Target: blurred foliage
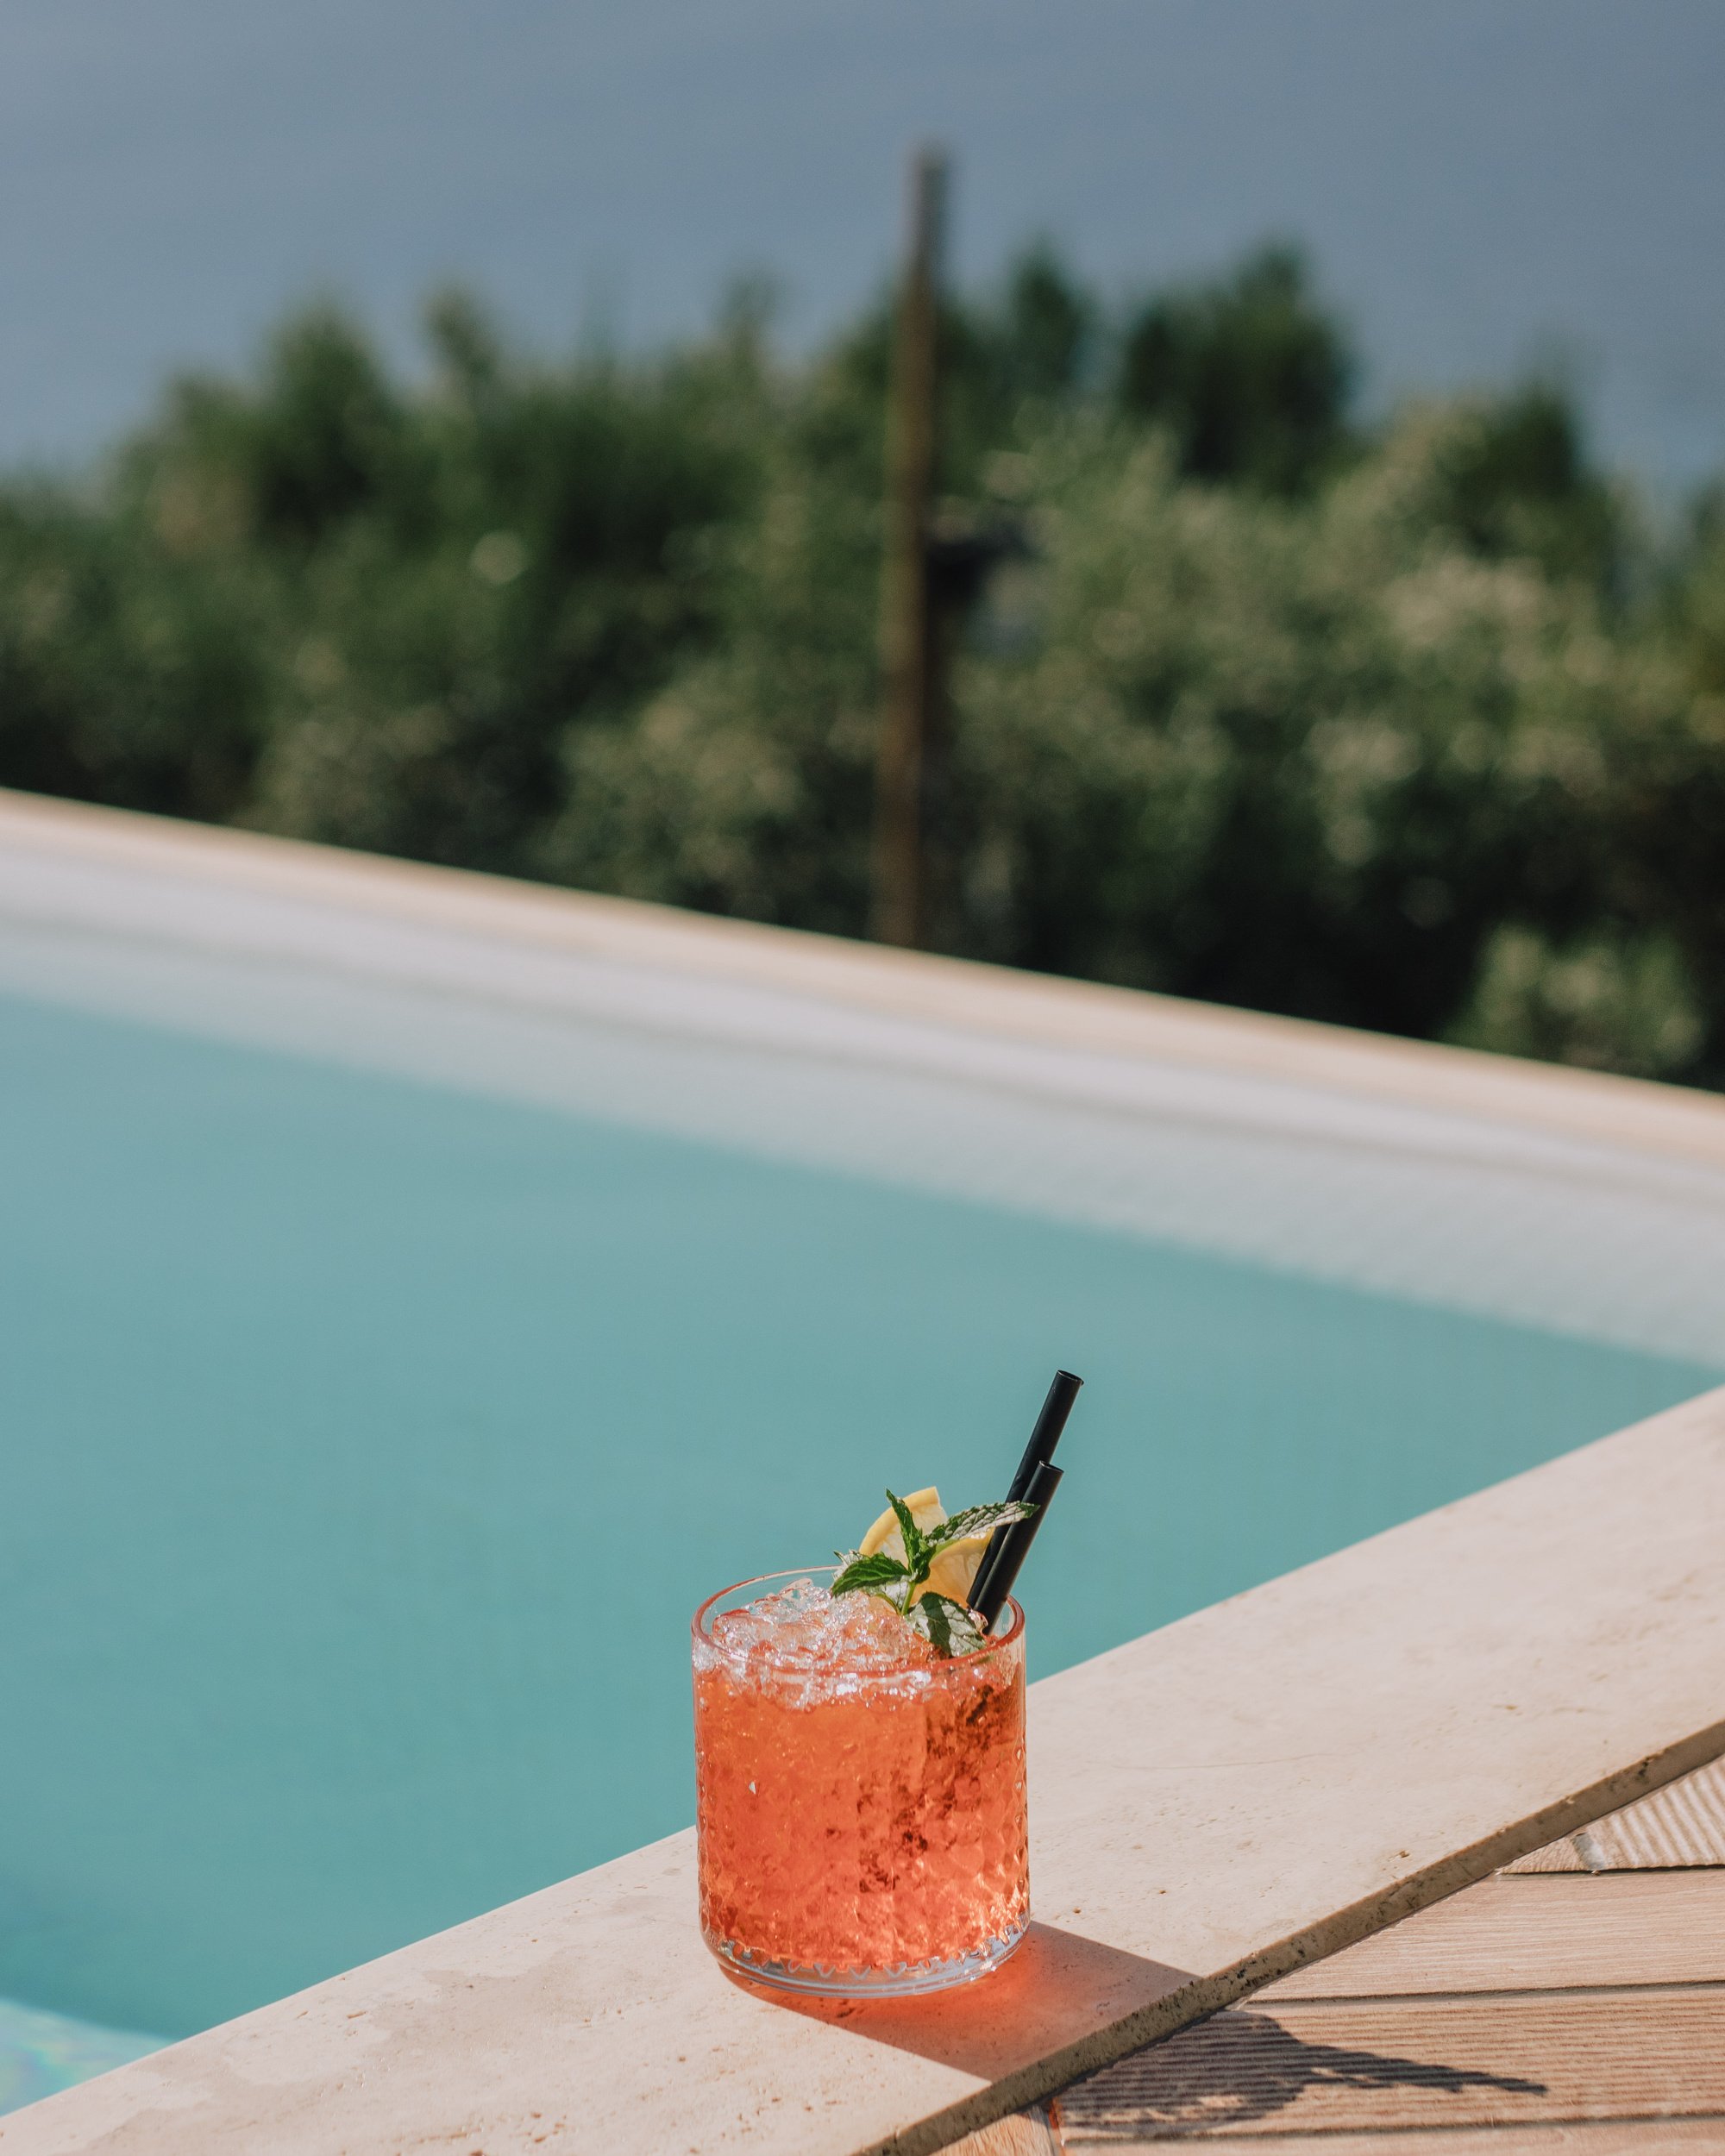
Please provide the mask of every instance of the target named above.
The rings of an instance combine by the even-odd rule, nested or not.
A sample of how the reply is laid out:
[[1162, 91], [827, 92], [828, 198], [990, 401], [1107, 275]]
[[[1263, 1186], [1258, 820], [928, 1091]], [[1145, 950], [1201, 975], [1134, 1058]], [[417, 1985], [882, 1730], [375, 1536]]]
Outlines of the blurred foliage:
[[1293, 248], [1272, 246], [1251, 257], [1226, 280], [1170, 292], [1151, 300], [1126, 328], [1119, 365], [1119, 401], [1124, 411], [1161, 424], [1171, 436], [1178, 470], [1182, 477], [1251, 485], [1276, 494], [1307, 492], [1334, 466], [1347, 442], [1346, 411], [1356, 366], [1342, 329], [1314, 299], [1303, 258]]
[[1662, 1078], [1690, 1064], [1704, 1035], [1704, 1019], [1681, 957], [1669, 939], [1655, 934], [1630, 939], [1590, 935], [1559, 950], [1535, 931], [1509, 924], [1496, 930], [1486, 947], [1472, 999], [1449, 1035], [1458, 1044]]
[[[1264, 249], [1224, 277], [1111, 310], [1043, 245], [981, 299], [948, 307], [943, 529], [1013, 535], [962, 619], [943, 830], [944, 948], [1004, 962], [1609, 1069], [1725, 1083], [1725, 492], [1664, 536], [1589, 461], [1572, 399], [1547, 380], [1358, 420], [1351, 345], [1293, 250]], [[89, 476], [0, 486], [0, 782], [856, 934], [867, 920], [888, 312], [876, 304], [825, 350], [792, 363], [774, 348], [767, 295], [742, 287], [706, 338], [645, 357], [587, 350], [555, 367], [516, 354], [469, 297], [445, 292], [428, 310], [422, 372], [391, 368], [358, 323], [326, 305], [287, 322], [247, 378], [177, 383], [153, 422]]]

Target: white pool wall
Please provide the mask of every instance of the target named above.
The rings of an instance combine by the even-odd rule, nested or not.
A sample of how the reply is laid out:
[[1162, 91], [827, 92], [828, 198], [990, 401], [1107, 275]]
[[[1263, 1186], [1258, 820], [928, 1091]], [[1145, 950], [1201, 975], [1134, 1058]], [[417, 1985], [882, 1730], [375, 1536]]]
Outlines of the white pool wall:
[[1311, 1276], [1639, 1348], [1725, 1364], [1725, 1101], [1715, 1096], [913, 955], [148, 818], [0, 793], [0, 989], [185, 1031], [651, 1129], [1288, 1269]]

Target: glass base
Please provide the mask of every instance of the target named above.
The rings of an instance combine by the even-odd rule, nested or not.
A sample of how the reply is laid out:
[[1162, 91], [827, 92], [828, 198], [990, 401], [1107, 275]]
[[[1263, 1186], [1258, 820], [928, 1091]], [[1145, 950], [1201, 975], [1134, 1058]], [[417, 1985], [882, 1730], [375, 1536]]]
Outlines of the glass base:
[[1000, 1966], [1021, 1943], [1028, 1929], [1028, 1919], [1008, 1934], [988, 1940], [982, 1946], [958, 1957], [877, 1967], [856, 1967], [775, 1960], [756, 1953], [734, 1941], [706, 1937], [708, 1946], [726, 1969], [754, 1984], [803, 1994], [848, 1998], [897, 1997], [935, 1992], [974, 1982]]

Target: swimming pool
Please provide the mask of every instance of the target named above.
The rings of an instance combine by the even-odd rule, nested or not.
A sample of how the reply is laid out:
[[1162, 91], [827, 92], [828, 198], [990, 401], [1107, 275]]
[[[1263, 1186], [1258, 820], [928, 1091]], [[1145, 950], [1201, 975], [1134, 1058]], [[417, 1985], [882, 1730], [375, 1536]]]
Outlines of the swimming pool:
[[[1725, 1357], [1485, 1315], [1001, 1198], [685, 1128], [639, 1102], [596, 1103], [345, 1050], [337, 1032], [263, 1040], [234, 981], [202, 980], [194, 1024], [168, 947], [111, 935], [48, 968], [40, 918], [11, 939], [11, 989], [0, 999], [0, 1296], [8, 1499], [0, 1520], [0, 1730], [16, 1767], [0, 1784], [0, 1996], [100, 2027], [172, 2036], [206, 2025], [683, 1825], [691, 1814], [686, 1620], [704, 1590], [853, 1540], [889, 1477], [973, 1500], [1002, 1484], [1055, 1363], [1087, 1376], [1060, 1507], [1026, 1576], [1033, 1676], [1052, 1670], [1635, 1419], [1716, 1382]], [[689, 1044], [643, 1031], [641, 1055], [696, 1071]], [[443, 1031], [518, 1022], [471, 1000]]]

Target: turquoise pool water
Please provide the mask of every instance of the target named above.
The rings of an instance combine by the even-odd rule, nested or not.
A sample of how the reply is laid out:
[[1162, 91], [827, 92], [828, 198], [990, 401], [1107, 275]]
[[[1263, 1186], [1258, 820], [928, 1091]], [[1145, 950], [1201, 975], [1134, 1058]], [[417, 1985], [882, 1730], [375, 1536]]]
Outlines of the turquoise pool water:
[[690, 1817], [686, 1618], [703, 1591], [750, 1572], [821, 1557], [877, 1511], [885, 1479], [977, 1500], [1002, 1485], [1056, 1363], [1089, 1379], [1066, 1445], [1067, 1484], [1024, 1583], [1038, 1675], [1652, 1412], [1717, 1379], [1710, 1369], [1388, 1300], [1121, 1237], [15, 1000], [0, 1000], [0, 1996], [118, 2030], [188, 2032], [681, 1826]]

